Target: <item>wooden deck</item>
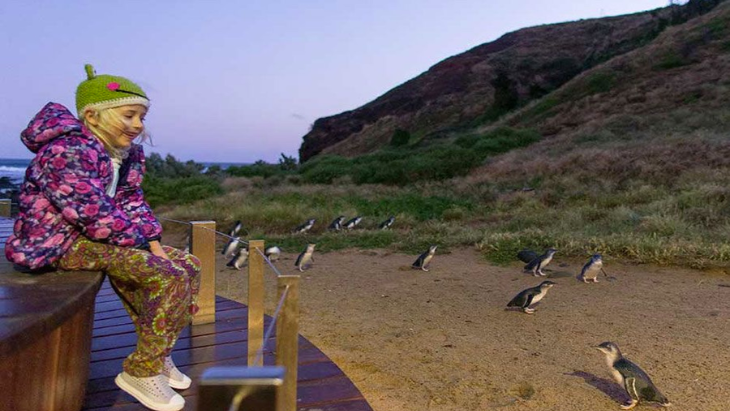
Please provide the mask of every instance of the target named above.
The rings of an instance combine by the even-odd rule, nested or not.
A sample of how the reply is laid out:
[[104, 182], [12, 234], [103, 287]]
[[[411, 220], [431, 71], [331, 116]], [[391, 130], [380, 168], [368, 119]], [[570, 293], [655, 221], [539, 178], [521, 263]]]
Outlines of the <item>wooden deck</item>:
[[[114, 385], [114, 378], [121, 370], [122, 361], [136, 346], [136, 337], [133, 324], [106, 280], [96, 297], [90, 370], [83, 410], [147, 410], [142, 405]], [[186, 398], [185, 411], [197, 410], [197, 381], [202, 372], [209, 367], [234, 365], [245, 366], [247, 359], [247, 309], [243, 304], [217, 296], [217, 321], [213, 324], [190, 326], [183, 331], [172, 354], [174, 360], [180, 369], [193, 379], [193, 387], [180, 393]], [[373, 411], [359, 391], [344, 373], [324, 353], [300, 335], [299, 342], [298, 394], [298, 409], [302, 411]], [[0, 217], [0, 252], [12, 225], [12, 220]], [[273, 364], [274, 358], [271, 352], [275, 346], [274, 336], [268, 343], [264, 359], [265, 365]], [[272, 320], [266, 317], [265, 326]]]

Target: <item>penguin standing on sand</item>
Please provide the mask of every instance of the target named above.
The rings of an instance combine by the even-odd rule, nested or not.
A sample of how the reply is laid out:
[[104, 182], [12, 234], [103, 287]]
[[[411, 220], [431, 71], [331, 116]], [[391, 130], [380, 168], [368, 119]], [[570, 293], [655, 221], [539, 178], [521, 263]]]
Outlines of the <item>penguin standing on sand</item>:
[[244, 247], [239, 249], [235, 256], [227, 263], [227, 266], [240, 270], [243, 266], [248, 258], [249, 254], [248, 250]]
[[235, 251], [237, 246], [239, 245], [240, 239], [239, 237], [234, 237], [229, 240], [229, 241], [224, 248], [223, 247], [222, 254], [226, 257], [232, 256]]
[[668, 407], [672, 405], [667, 398], [661, 393], [653, 383], [650, 378], [641, 368], [624, 357], [616, 344], [612, 342], [604, 342], [595, 347], [606, 355], [606, 361], [614, 378], [627, 392], [631, 399], [629, 403], [620, 407], [623, 409], [632, 409], [641, 401], [657, 403], [664, 407]]
[[361, 222], [362, 218], [361, 216], [356, 216], [348, 221], [344, 224], [344, 228], [348, 229], [349, 230], [353, 229]]
[[602, 260], [602, 256], [599, 254], [594, 254], [588, 262], [583, 267], [578, 279], [586, 283], [591, 282], [598, 282], [597, 278], [598, 274], [602, 269], [603, 264]]
[[237, 220], [234, 224], [234, 225], [230, 231], [229, 234], [230, 237], [236, 237], [242, 227], [242, 224], [240, 220]]
[[437, 248], [437, 245], [431, 245], [428, 250], [421, 254], [412, 265], [412, 269], [420, 269], [424, 271], [429, 271], [428, 268]]
[[395, 220], [395, 218], [394, 216], [390, 216], [388, 219], [379, 224], [379, 229], [384, 230], [388, 229], [391, 227]]
[[545, 253], [534, 259], [525, 266], [523, 270], [532, 272], [534, 276], [545, 276], [546, 274], [542, 272], [542, 269], [548, 265], [552, 259], [557, 250], [553, 248], [550, 248], [545, 251]]
[[507, 307], [519, 307], [524, 313], [531, 314], [535, 312], [535, 308], [528, 308], [532, 305], [535, 304], [545, 297], [549, 289], [557, 283], [550, 281], [543, 281], [540, 285], [526, 289], [517, 294], [508, 304]]
[[264, 254], [271, 262], [278, 260], [281, 254], [281, 249], [277, 246], [272, 246], [265, 249]]
[[524, 249], [519, 252], [518, 252], [517, 256], [519, 260], [525, 263], [529, 263], [531, 262], [538, 257], [537, 253], [531, 250], [525, 249]]
[[314, 262], [313, 257], [313, 252], [316, 244], [308, 244], [304, 251], [299, 255], [294, 265], [300, 270], [298, 271], [303, 272], [306, 266], [307, 270], [311, 262]]
[[342, 224], [345, 218], [345, 216], [340, 215], [332, 221], [328, 228], [329, 231], [340, 231], [342, 228]]
[[298, 226], [293, 230], [293, 233], [304, 233], [310, 230], [313, 226], [316, 220], [317, 219], [310, 219]]

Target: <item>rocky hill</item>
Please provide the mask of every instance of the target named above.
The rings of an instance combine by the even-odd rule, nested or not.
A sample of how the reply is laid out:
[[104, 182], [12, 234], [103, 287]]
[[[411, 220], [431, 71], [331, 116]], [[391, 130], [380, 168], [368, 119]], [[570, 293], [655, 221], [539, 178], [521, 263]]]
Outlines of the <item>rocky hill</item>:
[[[409, 132], [411, 143], [452, 135], [455, 130], [476, 129], [500, 124], [537, 128], [546, 136], [553, 136], [590, 123], [599, 117], [625, 112], [653, 112], [684, 103], [719, 104], [722, 94], [711, 85], [724, 81], [723, 73], [714, 66], [724, 63], [730, 49], [730, 41], [727, 3], [714, 10], [722, 0], [694, 0], [682, 6], [675, 6], [629, 15], [540, 26], [519, 30], [438, 63], [419, 76], [397, 87], [362, 107], [333, 116], [318, 119], [303, 140], [299, 159], [304, 162], [319, 154], [329, 153], [352, 157], [372, 152], [388, 144], [397, 130]], [[677, 95], [677, 84], [681, 83], [682, 92]]]

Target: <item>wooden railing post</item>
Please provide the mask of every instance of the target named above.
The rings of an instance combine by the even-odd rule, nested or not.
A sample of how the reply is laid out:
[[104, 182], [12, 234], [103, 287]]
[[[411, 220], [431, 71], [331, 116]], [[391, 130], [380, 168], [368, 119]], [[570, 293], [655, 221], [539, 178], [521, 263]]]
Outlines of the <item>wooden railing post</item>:
[[11, 213], [11, 200], [9, 199], [0, 199], [0, 217], [10, 217]]
[[256, 362], [256, 354], [263, 344], [264, 324], [264, 258], [257, 250], [264, 251], [264, 240], [249, 240], [248, 290], [248, 367], [259, 367], [263, 366], [263, 356]]
[[190, 251], [194, 255], [201, 261], [201, 283], [198, 298], [199, 311], [193, 318], [193, 325], [204, 324], [215, 322], [215, 297], [216, 293], [215, 288], [216, 267], [215, 258], [216, 241], [215, 233], [216, 223], [213, 221], [191, 221], [190, 243]]
[[276, 326], [276, 365], [286, 367], [284, 382], [279, 388], [279, 393], [277, 397], [277, 411], [296, 411], [297, 407], [298, 336], [299, 310], [299, 275], [280, 275], [277, 280], [277, 301], [281, 300], [283, 293], [288, 289]]

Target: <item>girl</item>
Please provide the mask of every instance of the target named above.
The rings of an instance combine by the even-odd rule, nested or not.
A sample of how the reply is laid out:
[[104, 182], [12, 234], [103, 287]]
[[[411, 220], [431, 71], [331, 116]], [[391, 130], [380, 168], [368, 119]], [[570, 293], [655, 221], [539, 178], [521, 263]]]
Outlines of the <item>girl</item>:
[[144, 121], [150, 101], [138, 85], [123, 77], [95, 74], [91, 65], [86, 65], [88, 79], [79, 85], [76, 92], [77, 119], [62, 105], [50, 102], [38, 113], [21, 135], [21, 140], [36, 155], [29, 166], [21, 189], [19, 214], [5, 248], [6, 257], [12, 262], [30, 269], [58, 268], [64, 270], [102, 270], [108, 275], [110, 282], [134, 322], [138, 339], [136, 350], [125, 359], [122, 372], [114, 380], [119, 387], [153, 410], [170, 411], [183, 409], [185, 399], [170, 388], [187, 389], [192, 381], [176, 368], [170, 356], [174, 343], [197, 309], [200, 263], [194, 256], [160, 244], [161, 227], [144, 199], [141, 184], [145, 168], [142, 146], [132, 142], [139, 137], [144, 138]]

